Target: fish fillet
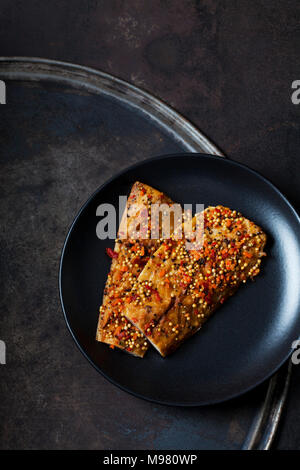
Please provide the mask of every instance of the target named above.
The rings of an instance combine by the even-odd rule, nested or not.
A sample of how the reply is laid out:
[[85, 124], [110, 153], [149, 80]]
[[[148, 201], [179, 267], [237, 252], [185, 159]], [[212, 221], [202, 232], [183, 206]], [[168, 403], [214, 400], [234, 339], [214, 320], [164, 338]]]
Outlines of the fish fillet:
[[137, 297], [127, 304], [124, 312], [126, 316], [148, 339], [163, 357], [172, 352], [184, 341], [199, 330], [210, 315], [249, 278], [253, 278], [260, 272], [261, 257], [265, 255], [263, 250], [266, 242], [266, 236], [261, 228], [235, 211], [223, 206], [207, 207], [202, 214], [204, 218], [204, 233], [202, 249], [186, 249], [186, 239], [176, 240], [173, 236], [162, 244], [148, 262], [139, 276], [135, 286]]
[[[142, 238], [123, 238], [127, 226], [129, 236], [131, 227], [136, 225], [142, 210], [146, 207], [150, 218], [152, 204], [172, 204], [171, 199], [159, 191], [145, 184], [136, 181], [132, 187], [120, 225], [115, 245], [114, 250], [107, 249], [107, 253], [113, 258], [104, 291], [103, 301], [100, 311], [96, 336], [96, 340], [124, 350], [138, 357], [143, 357], [149, 346], [147, 339], [124, 315], [124, 311], [126, 303], [136, 298], [136, 292], [132, 287], [145, 265], [161, 244], [160, 239]], [[148, 219], [146, 231], [152, 230]]]

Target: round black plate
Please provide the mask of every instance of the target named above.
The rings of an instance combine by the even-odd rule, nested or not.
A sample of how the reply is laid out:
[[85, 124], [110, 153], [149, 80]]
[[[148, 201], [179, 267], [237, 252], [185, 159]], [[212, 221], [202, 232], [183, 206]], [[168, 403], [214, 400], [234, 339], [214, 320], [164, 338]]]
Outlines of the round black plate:
[[[158, 157], [135, 165], [116, 176], [96, 191], [81, 209], [70, 229], [62, 253], [59, 278], [61, 301], [67, 325], [80, 349], [97, 370], [119, 387], [139, 397], [164, 404], [188, 406], [217, 403], [244, 393], [271, 376], [290, 355], [292, 342], [300, 336], [300, 220], [295, 211], [283, 195], [266, 179], [247, 167], [227, 159], [194, 153]], [[118, 196], [128, 194], [132, 185], [137, 179], [167, 193], [175, 202], [211, 205], [221, 204], [235, 209], [261, 226], [268, 235], [267, 255], [262, 264], [262, 271], [254, 283], [248, 282], [209, 319], [200, 332], [183, 344], [175, 353], [164, 359], [154, 350], [149, 350], [144, 359], [139, 359], [95, 341], [98, 312], [110, 263], [109, 258], [105, 254], [105, 248], [113, 245], [113, 241], [99, 240], [96, 235], [96, 209], [100, 203], [111, 203], [118, 207]]]

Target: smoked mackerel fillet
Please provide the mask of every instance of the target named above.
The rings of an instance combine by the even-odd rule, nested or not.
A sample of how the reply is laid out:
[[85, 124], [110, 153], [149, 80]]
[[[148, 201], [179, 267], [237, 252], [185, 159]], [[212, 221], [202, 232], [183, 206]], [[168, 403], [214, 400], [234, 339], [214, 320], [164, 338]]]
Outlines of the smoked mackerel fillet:
[[199, 330], [208, 317], [234, 293], [240, 284], [254, 278], [260, 272], [261, 257], [265, 255], [264, 250], [266, 236], [262, 229], [236, 211], [222, 206], [206, 208], [202, 214], [204, 218], [203, 244], [200, 249], [187, 249], [185, 237], [179, 240], [172, 236], [162, 244], [148, 262], [139, 276], [134, 289], [136, 297], [126, 304], [124, 312], [127, 318], [143, 333], [163, 357], [173, 351], [184, 341]]
[[[126, 351], [136, 356], [143, 357], [149, 346], [148, 342], [140, 330], [133, 326], [124, 315], [125, 305], [137, 298], [134, 286], [139, 275], [149, 259], [157, 250], [161, 243], [160, 239], [151, 239], [149, 231], [151, 230], [151, 204], [172, 204], [171, 199], [159, 191], [145, 184], [136, 181], [132, 187], [121, 222], [115, 243], [114, 250], [107, 248], [107, 253], [112, 259], [111, 265], [104, 291], [103, 301], [101, 306], [96, 336], [96, 340], [109, 344], [112, 348], [117, 347]], [[146, 231], [147, 239], [124, 238], [125, 229], [133, 226], [147, 207], [149, 217], [147, 221]], [[130, 229], [127, 234], [130, 235]]]

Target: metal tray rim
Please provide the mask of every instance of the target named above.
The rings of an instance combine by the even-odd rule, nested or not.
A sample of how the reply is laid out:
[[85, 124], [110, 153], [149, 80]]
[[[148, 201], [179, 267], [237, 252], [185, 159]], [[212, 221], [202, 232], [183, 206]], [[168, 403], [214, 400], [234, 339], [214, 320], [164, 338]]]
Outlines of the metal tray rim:
[[[13, 57], [0, 57], [0, 78], [15, 80], [57, 80], [61, 82], [67, 82], [76, 88], [86, 89], [95, 93], [109, 95], [138, 109], [157, 122], [187, 146], [190, 151], [195, 152], [203, 151], [203, 146], [211, 155], [225, 156], [207, 137], [185, 118], [162, 101], [149, 93], [121, 79], [104, 72], [85, 66], [44, 58], [11, 56]], [[269, 381], [268, 389], [264, 400], [255, 418], [252, 426], [242, 448], [246, 450], [255, 449], [270, 449], [276, 433], [288, 391], [292, 368], [290, 362], [283, 366]]]

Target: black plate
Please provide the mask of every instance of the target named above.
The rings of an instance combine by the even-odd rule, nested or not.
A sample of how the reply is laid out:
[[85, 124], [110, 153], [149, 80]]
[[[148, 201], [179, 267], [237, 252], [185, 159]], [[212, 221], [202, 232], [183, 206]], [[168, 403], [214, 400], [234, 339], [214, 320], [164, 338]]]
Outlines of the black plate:
[[[298, 215], [283, 195], [266, 179], [247, 167], [227, 159], [199, 154], [181, 154], [164, 156], [142, 162], [131, 167], [110, 180], [93, 194], [80, 211], [70, 229], [62, 253], [59, 278], [61, 301], [67, 325], [81, 351], [96, 368], [100, 372], [113, 383], [136, 396], [160, 403], [173, 405], [194, 406], [220, 402], [244, 393], [271, 376], [290, 355], [292, 342], [300, 336], [300, 221]], [[247, 283], [213, 315], [200, 332], [190, 339], [173, 354], [164, 359], [154, 350], [148, 351], [144, 359], [139, 359], [95, 341], [98, 312], [110, 263], [105, 253], [105, 247], [114, 245], [112, 241], [101, 241], [96, 236], [96, 207], [102, 203], [111, 203], [118, 207], [118, 196], [128, 194], [132, 184], [137, 180], [149, 184], [169, 195], [175, 202], [211, 205], [222, 204], [238, 210], [261, 226], [268, 235], [267, 252], [268, 256], [263, 260], [261, 273], [253, 283]]]

